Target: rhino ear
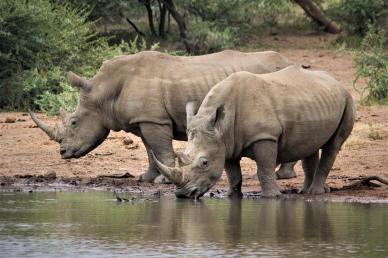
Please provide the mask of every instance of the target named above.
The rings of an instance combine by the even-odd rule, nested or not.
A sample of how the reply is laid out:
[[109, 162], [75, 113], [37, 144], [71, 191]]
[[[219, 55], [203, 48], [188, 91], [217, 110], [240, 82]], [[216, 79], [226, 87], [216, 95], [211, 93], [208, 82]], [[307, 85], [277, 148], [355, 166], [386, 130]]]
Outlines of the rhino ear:
[[70, 71], [69, 71], [67, 75], [67, 77], [69, 81], [73, 86], [83, 90], [88, 91], [90, 90], [90, 86], [88, 82], [85, 78], [81, 77]]
[[198, 102], [194, 101], [193, 101], [186, 103], [186, 108], [187, 122], [187, 126], [191, 120], [193, 116], [195, 116], [198, 111], [199, 107]]
[[220, 124], [221, 120], [223, 119], [225, 115], [224, 108], [224, 104], [223, 104], [219, 106], [218, 106], [216, 110], [211, 116], [208, 122], [208, 128], [213, 129]]
[[66, 116], [67, 118], [68, 112], [62, 107], [60, 107], [59, 114], [62, 121], [65, 120]]

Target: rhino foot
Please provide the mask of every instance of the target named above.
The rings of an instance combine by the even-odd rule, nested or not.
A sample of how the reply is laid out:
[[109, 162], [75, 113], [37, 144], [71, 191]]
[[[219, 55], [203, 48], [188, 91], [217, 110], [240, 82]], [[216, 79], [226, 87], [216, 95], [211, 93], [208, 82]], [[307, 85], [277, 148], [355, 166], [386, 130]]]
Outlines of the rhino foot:
[[139, 180], [141, 182], [153, 183], [155, 179], [159, 176], [161, 175], [158, 173], [148, 171], [140, 175]]
[[282, 167], [276, 172], [276, 178], [277, 180], [282, 179], [286, 179], [295, 178], [297, 176], [296, 173], [293, 168], [289, 168], [284, 166], [280, 166]]
[[236, 199], [240, 198], [244, 197], [243, 196], [242, 192], [235, 189], [229, 189], [226, 195], [227, 195], [228, 198], [232, 198], [232, 199], [236, 198]]
[[330, 193], [330, 187], [326, 186], [322, 187], [317, 187], [311, 186], [307, 192], [309, 194], [319, 195], [318, 194]]
[[171, 184], [171, 181], [164, 176], [163, 175], [159, 175], [159, 176], [155, 178], [154, 183], [161, 184]]
[[282, 194], [278, 188], [277, 187], [273, 187], [273, 188], [262, 190], [262, 197], [269, 198], [278, 197], [282, 196]]
[[308, 191], [309, 189], [304, 187], [302, 188], [298, 191], [298, 194], [304, 194], [308, 193]]

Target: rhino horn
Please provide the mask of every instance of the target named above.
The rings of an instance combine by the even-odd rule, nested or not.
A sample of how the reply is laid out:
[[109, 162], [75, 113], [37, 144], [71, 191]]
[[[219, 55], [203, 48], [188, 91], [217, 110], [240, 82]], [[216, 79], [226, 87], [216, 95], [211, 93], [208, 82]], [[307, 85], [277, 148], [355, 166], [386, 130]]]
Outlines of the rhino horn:
[[86, 78], [81, 77], [70, 71], [69, 71], [67, 75], [67, 77], [69, 81], [73, 86], [81, 89], [86, 91], [90, 90], [90, 86], [88, 80], [84, 79]]
[[57, 142], [59, 142], [61, 139], [58, 127], [55, 127], [47, 125], [41, 121], [36, 117], [35, 113], [29, 111], [29, 113], [32, 119], [38, 127], [44, 131], [51, 139]]
[[186, 107], [187, 123], [187, 127], [193, 117], [194, 116], [195, 116], [198, 110], [199, 106], [198, 107], [198, 102], [194, 101], [193, 101], [186, 103]]
[[179, 167], [175, 167], [173, 168], [165, 165], [158, 160], [154, 154], [153, 153], [153, 157], [157, 167], [160, 172], [172, 182], [176, 185], [181, 185], [183, 181], [183, 169]]

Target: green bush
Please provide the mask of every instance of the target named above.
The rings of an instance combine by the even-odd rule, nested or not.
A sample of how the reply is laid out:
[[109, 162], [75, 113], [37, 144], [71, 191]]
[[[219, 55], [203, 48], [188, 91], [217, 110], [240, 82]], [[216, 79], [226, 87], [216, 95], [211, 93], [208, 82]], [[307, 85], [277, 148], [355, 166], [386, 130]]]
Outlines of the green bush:
[[76, 101], [75, 92], [65, 79], [66, 72], [71, 70], [83, 76], [88, 77], [93, 75], [101, 64], [105, 60], [124, 53], [130, 54], [145, 49], [145, 43], [139, 44], [136, 39], [130, 46], [123, 42], [119, 45], [109, 46], [107, 38], [97, 36], [92, 30], [94, 23], [86, 20], [90, 11], [83, 9], [76, 9], [64, 4], [58, 4], [48, 0], [34, 0], [24, 1], [2, 0], [0, 4], [0, 109], [25, 109], [29, 107], [39, 108], [50, 113], [57, 113], [59, 106], [65, 103], [67, 108], [72, 109]]
[[218, 52], [225, 49], [229, 49], [234, 47], [235, 41], [235, 34], [233, 28], [227, 27], [223, 30], [218, 29], [218, 27], [211, 23], [207, 22], [196, 21], [191, 24], [190, 29], [190, 37], [195, 41], [196, 49], [196, 54], [204, 54]]
[[[386, 48], [385, 49], [386, 39], [383, 32], [378, 32], [373, 26], [369, 26], [369, 31], [362, 41], [361, 45], [355, 54], [354, 61], [356, 68], [356, 78], [353, 84], [355, 88], [361, 95], [361, 102], [364, 104], [374, 104], [372, 103], [388, 104], [388, 52]], [[361, 89], [356, 87], [356, 82], [361, 78], [366, 78], [366, 88]]]
[[244, 26], [250, 23], [250, 21], [252, 10], [251, 6], [254, 1], [250, 0], [214, 0], [210, 1], [206, 0], [179, 0], [181, 1], [176, 1], [179, 7], [188, 12], [192, 16], [199, 18], [203, 21], [212, 23], [213, 26], [219, 26], [223, 27], [228, 26], [233, 26], [231, 27], [240, 26], [238, 27]]
[[341, 26], [350, 34], [356, 34], [364, 37], [368, 30], [368, 24], [375, 24], [384, 14], [388, 8], [388, 1], [384, 0], [344, 0], [337, 2], [332, 2], [329, 6], [328, 10], [329, 14], [333, 15], [336, 21], [340, 22]]

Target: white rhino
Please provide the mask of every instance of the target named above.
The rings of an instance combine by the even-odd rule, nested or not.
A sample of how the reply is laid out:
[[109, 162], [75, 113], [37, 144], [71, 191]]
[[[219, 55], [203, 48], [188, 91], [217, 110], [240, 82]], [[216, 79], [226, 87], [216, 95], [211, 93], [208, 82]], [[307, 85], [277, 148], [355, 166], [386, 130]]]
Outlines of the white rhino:
[[[320, 194], [325, 192], [324, 184], [341, 146], [350, 134], [354, 123], [354, 110], [352, 96], [332, 77], [323, 71], [309, 71], [293, 66], [277, 72], [257, 75], [247, 72], [235, 73], [212, 88], [203, 101], [196, 115], [191, 102], [187, 106], [188, 128], [188, 146], [181, 159], [187, 166], [172, 167], [155, 160], [160, 171], [177, 185], [176, 196], [199, 198], [213, 186], [220, 177], [224, 166], [229, 169], [230, 189], [240, 193], [241, 183], [241, 171], [239, 162], [242, 157], [248, 157], [256, 161], [258, 177], [262, 188], [262, 195], [266, 197], [277, 196], [281, 194], [275, 180], [274, 171], [277, 163], [290, 162], [301, 159], [305, 175], [304, 185], [301, 192], [312, 194]], [[319, 159], [319, 150], [323, 151]]]
[[[67, 116], [62, 125], [51, 127], [38, 120], [34, 114], [31, 115], [36, 124], [54, 140], [60, 143], [60, 152], [63, 158], [78, 158], [83, 156], [103, 142], [106, 138], [110, 130], [118, 131], [123, 130], [141, 137], [146, 147], [149, 159], [149, 170], [142, 176], [142, 180], [152, 182], [159, 174], [152, 159], [151, 150], [164, 163], [170, 166], [174, 166], [174, 154], [172, 144], [173, 139], [186, 140], [186, 119], [185, 106], [188, 101], [196, 101], [201, 102], [208, 92], [214, 85], [234, 72], [243, 70], [255, 73], [268, 73], [287, 67], [290, 63], [280, 54], [272, 51], [249, 53], [243, 53], [231, 50], [213, 54], [201, 56], [174, 56], [154, 51], [146, 51], [131, 55], [117, 57], [105, 62], [94, 77], [88, 80], [69, 72], [68, 79], [72, 84], [80, 89], [80, 100], [75, 112]], [[281, 172], [280, 177], [287, 177], [295, 175], [292, 164], [287, 164]]]

